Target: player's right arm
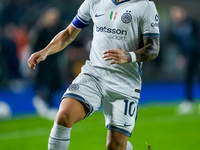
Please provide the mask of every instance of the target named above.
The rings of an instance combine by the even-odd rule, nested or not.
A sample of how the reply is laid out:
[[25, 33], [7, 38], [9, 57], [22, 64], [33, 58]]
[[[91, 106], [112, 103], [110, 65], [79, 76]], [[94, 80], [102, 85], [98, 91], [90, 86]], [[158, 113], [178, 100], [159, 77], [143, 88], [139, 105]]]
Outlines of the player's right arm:
[[58, 52], [62, 50], [72, 42], [81, 30], [75, 28], [71, 23], [68, 27], [57, 34], [45, 48], [39, 51], [32, 54], [28, 60], [28, 64], [31, 69], [35, 69], [36, 65], [41, 61], [45, 60], [48, 55], [51, 55]]

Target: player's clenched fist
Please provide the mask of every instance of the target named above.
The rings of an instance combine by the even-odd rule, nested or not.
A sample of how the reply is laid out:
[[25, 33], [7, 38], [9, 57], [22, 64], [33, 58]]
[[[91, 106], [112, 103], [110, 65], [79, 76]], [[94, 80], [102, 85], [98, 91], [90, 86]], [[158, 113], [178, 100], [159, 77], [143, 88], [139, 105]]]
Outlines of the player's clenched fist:
[[126, 53], [123, 51], [119, 49], [109, 49], [111, 50], [107, 50], [103, 52], [103, 57], [105, 61], [110, 60], [114, 60], [109, 64], [123, 64], [128, 62], [127, 59]]
[[31, 69], [35, 69], [36, 65], [41, 61], [45, 60], [47, 56], [47, 52], [45, 51], [39, 51], [37, 52], [32, 54], [28, 60], [27, 62], [29, 66]]

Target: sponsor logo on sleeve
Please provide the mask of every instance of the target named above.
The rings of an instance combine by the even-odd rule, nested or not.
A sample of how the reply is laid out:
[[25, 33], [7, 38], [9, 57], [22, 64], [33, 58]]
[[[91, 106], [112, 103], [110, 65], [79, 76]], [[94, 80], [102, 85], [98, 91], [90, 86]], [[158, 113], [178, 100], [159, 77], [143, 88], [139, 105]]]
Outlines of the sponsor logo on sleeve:
[[159, 17], [157, 13], [155, 16], [155, 20], [158, 21], [159, 21]]
[[155, 16], [155, 22], [153, 22], [151, 23], [151, 27], [158, 27], [159, 25], [158, 20], [159, 22], [159, 17], [157, 13]]

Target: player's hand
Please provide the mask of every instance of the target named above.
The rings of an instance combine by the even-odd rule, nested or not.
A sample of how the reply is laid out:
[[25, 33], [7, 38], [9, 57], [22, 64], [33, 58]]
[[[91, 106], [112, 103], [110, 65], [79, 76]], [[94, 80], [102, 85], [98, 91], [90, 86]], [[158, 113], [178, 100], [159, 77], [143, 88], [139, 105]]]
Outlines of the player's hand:
[[109, 49], [111, 50], [107, 50], [103, 52], [103, 57], [105, 61], [110, 60], [114, 60], [109, 64], [122, 64], [127, 63], [127, 57], [124, 51], [123, 51], [119, 49]]
[[37, 52], [32, 54], [28, 60], [27, 62], [29, 66], [31, 69], [35, 69], [36, 65], [40, 62], [46, 59], [47, 55], [46, 51], [39, 51]]

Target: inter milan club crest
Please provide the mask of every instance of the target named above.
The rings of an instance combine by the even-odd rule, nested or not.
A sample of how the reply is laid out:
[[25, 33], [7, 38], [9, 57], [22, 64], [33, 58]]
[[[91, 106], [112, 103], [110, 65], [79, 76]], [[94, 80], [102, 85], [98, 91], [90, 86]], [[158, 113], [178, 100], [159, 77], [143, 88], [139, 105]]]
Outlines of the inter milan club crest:
[[79, 89], [79, 85], [77, 84], [71, 84], [68, 88], [69, 91], [77, 91]]
[[115, 20], [117, 16], [117, 12], [115, 11], [111, 11], [110, 18], [111, 21], [114, 21]]
[[126, 13], [123, 14], [121, 18], [122, 22], [126, 24], [130, 22], [132, 19], [132, 17], [130, 13], [132, 12], [127, 10]]

